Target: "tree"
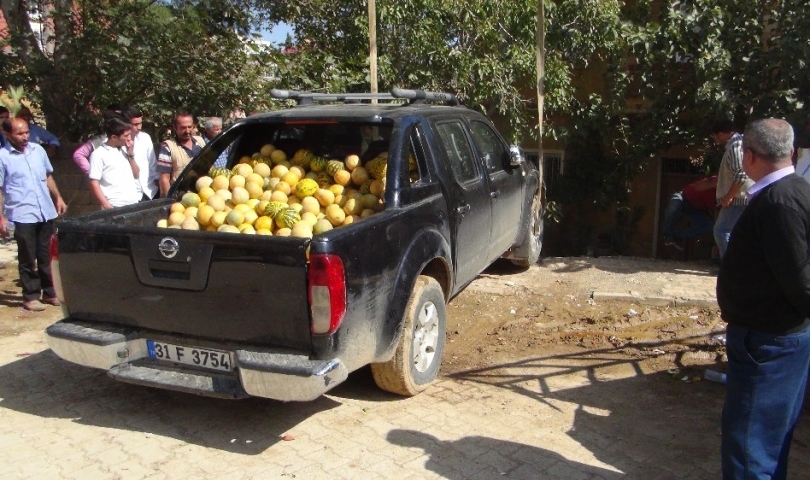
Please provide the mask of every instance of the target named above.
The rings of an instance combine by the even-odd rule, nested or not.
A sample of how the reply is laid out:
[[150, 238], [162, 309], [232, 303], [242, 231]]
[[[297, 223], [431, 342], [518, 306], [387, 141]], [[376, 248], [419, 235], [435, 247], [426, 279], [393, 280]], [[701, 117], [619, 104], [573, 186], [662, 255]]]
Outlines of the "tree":
[[182, 108], [199, 115], [221, 115], [233, 109], [249, 109], [264, 99], [269, 68], [267, 53], [241, 35], [259, 18], [247, 14], [239, 6], [250, 6], [252, 2], [227, 2], [218, 0], [165, 2], [141, 0], [55, 0], [34, 5], [22, 0], [2, 0], [2, 11], [9, 25], [8, 49], [3, 50], [4, 69], [3, 86], [23, 85], [44, 113], [49, 130], [73, 141], [97, 128], [99, 111], [109, 104], [136, 104], [152, 115], [154, 120], [163, 124], [173, 110]]

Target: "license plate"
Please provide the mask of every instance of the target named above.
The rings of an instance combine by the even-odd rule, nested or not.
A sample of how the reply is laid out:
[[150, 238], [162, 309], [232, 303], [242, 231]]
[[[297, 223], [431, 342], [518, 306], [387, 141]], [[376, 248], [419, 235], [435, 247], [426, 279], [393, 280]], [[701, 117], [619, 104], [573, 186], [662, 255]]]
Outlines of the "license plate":
[[232, 371], [232, 360], [230, 352], [193, 347], [176, 345], [152, 340], [147, 340], [148, 357], [152, 359], [173, 362], [208, 369], [228, 372]]

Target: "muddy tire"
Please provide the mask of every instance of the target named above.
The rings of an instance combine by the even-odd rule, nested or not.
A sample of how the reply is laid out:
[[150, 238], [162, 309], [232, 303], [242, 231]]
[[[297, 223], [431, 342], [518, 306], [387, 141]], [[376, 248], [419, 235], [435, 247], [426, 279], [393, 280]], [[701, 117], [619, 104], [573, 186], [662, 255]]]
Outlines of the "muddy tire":
[[542, 205], [539, 192], [533, 197], [529, 219], [529, 224], [523, 239], [511, 260], [513, 264], [524, 268], [528, 268], [539, 260], [542, 246], [543, 234]]
[[439, 284], [433, 277], [419, 276], [405, 310], [402, 334], [394, 356], [388, 362], [371, 364], [371, 368], [374, 380], [380, 389], [404, 396], [414, 396], [427, 388], [438, 375], [445, 343], [446, 314], [444, 294]]

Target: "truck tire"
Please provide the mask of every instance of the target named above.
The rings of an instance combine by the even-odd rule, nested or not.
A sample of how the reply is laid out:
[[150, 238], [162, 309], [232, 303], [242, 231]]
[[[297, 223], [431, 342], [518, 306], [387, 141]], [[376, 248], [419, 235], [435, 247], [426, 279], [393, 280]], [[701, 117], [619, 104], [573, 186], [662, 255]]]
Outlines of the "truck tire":
[[371, 370], [376, 384], [383, 390], [405, 396], [414, 396], [427, 388], [438, 375], [445, 343], [446, 313], [444, 294], [438, 282], [433, 277], [419, 276], [406, 308], [403, 323], [403, 330], [394, 356], [388, 362], [371, 364]]
[[529, 223], [520, 246], [515, 252], [511, 260], [513, 264], [524, 268], [528, 268], [537, 262], [540, 256], [542, 246], [543, 232], [543, 226], [541, 201], [539, 191], [534, 196], [532, 201], [531, 210], [529, 214]]

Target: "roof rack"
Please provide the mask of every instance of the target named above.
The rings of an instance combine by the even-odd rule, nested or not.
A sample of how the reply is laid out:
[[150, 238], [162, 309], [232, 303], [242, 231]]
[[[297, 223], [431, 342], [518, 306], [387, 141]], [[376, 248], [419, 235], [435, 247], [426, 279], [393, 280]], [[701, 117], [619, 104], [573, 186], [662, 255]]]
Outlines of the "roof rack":
[[298, 105], [310, 105], [316, 102], [343, 102], [350, 103], [365, 100], [394, 100], [401, 99], [408, 100], [408, 104], [421, 104], [427, 101], [439, 101], [451, 106], [459, 106], [459, 101], [455, 95], [447, 93], [394, 88], [388, 93], [322, 93], [302, 92], [290, 90], [272, 89], [270, 93], [273, 98], [287, 100], [295, 100]]

